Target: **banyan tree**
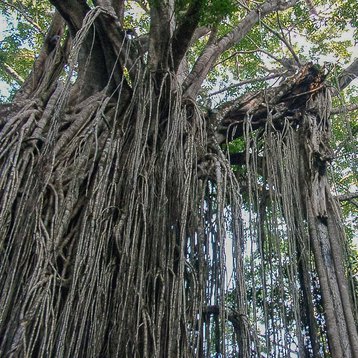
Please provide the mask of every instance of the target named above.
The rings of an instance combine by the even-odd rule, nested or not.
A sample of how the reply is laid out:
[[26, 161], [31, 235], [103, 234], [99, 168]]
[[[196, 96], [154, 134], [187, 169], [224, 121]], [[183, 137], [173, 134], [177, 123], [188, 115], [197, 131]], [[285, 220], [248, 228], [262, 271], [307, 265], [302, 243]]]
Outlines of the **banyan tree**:
[[[347, 264], [347, 245], [339, 202], [330, 187], [329, 165], [335, 160], [330, 142], [332, 119], [332, 101], [358, 74], [357, 60], [337, 74], [335, 88], [328, 79], [330, 68], [299, 58], [284, 31], [277, 30], [281, 16], [300, 16], [299, 8], [314, 18], [319, 10], [313, 3], [294, 0], [250, 1], [157, 0], [145, 1], [104, 0], [51, 0], [52, 20], [31, 71], [11, 101], [0, 106], [0, 357], [184, 357], [358, 357], [357, 310], [350, 270]], [[260, 83], [230, 97], [218, 94], [217, 106], [209, 103], [205, 83], [232, 48], [243, 53], [253, 31], [273, 37], [287, 49], [290, 61], [281, 53], [273, 54], [282, 67]], [[133, 3], [140, 4], [145, 19], [140, 28], [129, 29], [126, 15]]]

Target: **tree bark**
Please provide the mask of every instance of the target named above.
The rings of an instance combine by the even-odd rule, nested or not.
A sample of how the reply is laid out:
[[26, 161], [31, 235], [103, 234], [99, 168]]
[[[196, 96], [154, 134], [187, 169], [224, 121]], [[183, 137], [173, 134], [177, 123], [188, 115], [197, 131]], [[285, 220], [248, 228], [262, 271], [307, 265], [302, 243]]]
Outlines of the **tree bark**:
[[[321, 348], [315, 323], [327, 327], [327, 338], [332, 358], [357, 357], [358, 342], [351, 299], [344, 268], [344, 233], [337, 204], [330, 193], [326, 169], [331, 153], [328, 145], [330, 100], [322, 71], [310, 63], [272, 90], [246, 95], [220, 107], [218, 115], [203, 112], [195, 99], [205, 78], [219, 56], [231, 46], [238, 43], [263, 16], [292, 7], [297, 1], [268, 1], [248, 13], [238, 26], [222, 38], [216, 39], [215, 30], [184, 84], [177, 77], [192, 40], [207, 33], [208, 29], [197, 29], [202, 2], [195, 1], [188, 7], [187, 16], [176, 23], [173, 0], [152, 1], [150, 30], [144, 55], [139, 41], [129, 41], [123, 28], [124, 1], [94, 1], [99, 7], [91, 9], [85, 0], [67, 1], [51, 0], [57, 11], [34, 69], [11, 105], [2, 105], [0, 112], [0, 355], [12, 357], [197, 357], [214, 355], [248, 357], [281, 352], [291, 355], [293, 343], [297, 344], [301, 355], [317, 354]], [[324, 309], [324, 322], [313, 322], [318, 306], [311, 294], [313, 283], [302, 271], [307, 270], [312, 253]], [[246, 170], [245, 187], [238, 182], [223, 145], [239, 137], [246, 139], [245, 151], [231, 155], [232, 162]], [[300, 300], [304, 301], [311, 342], [306, 345], [301, 332], [307, 329], [294, 311]], [[259, 217], [247, 235], [243, 216], [252, 209]], [[262, 278], [248, 277], [247, 258], [260, 261], [257, 269]], [[72, 37], [52, 43], [53, 35], [63, 36], [65, 21]], [[62, 82], [60, 75], [68, 62], [70, 76]], [[286, 335], [296, 323], [295, 336], [290, 343]], [[260, 329], [264, 329], [265, 343], [259, 342]], [[293, 257], [282, 257], [287, 246]], [[291, 292], [286, 294], [283, 289], [288, 281]], [[294, 319], [284, 316], [291, 308]], [[227, 273], [232, 271], [228, 290]], [[251, 312], [254, 300], [257, 312]], [[286, 186], [287, 177], [293, 182]]]

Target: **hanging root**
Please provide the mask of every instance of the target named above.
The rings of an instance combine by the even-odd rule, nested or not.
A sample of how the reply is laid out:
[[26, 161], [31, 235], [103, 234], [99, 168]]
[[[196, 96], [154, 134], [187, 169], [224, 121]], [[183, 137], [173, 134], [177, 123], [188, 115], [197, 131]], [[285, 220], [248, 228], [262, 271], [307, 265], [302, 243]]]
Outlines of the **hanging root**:
[[[83, 76], [73, 83], [82, 45], [101, 9], [97, 8], [87, 14], [84, 25], [75, 38], [68, 79], [49, 87], [50, 76], [39, 90], [44, 95], [28, 102], [0, 123], [0, 356], [22, 357], [209, 357], [216, 353], [231, 357], [288, 356], [294, 351], [305, 357], [308, 350], [316, 357], [327, 350], [327, 338], [317, 323], [333, 317], [322, 317], [322, 307], [340, 309], [350, 300], [343, 293], [343, 272], [337, 259], [329, 272], [322, 263], [321, 244], [336, 254], [338, 246], [321, 233], [335, 233], [334, 203], [328, 193], [326, 173], [320, 169], [330, 157], [327, 94], [310, 102], [294, 124], [285, 117], [277, 130], [268, 110], [262, 108], [262, 101], [257, 101], [257, 108], [268, 116], [254, 123], [249, 116], [240, 119], [251, 103], [229, 113], [240, 120], [240, 132], [246, 143], [245, 180], [248, 186], [241, 188], [208, 123], [195, 103], [183, 98], [177, 78], [169, 73], [161, 73], [161, 81], [154, 81], [152, 74], [129, 60], [129, 50], [124, 44], [114, 50], [117, 57], [111, 76], [116, 77], [117, 61], [127, 68], [128, 74], [96, 91], [84, 91]], [[321, 302], [326, 277], [333, 279], [329, 287], [337, 287], [343, 304]], [[298, 100], [277, 94], [276, 108], [281, 100]], [[351, 321], [344, 332], [354, 335]], [[341, 313], [349, 317], [348, 309]], [[266, 128], [258, 131], [265, 121]]]
[[[211, 178], [199, 176], [196, 165], [207, 151], [206, 124], [200, 110], [193, 104], [183, 104], [175, 78], [165, 78], [166, 84], [158, 94], [149, 74], [143, 72], [132, 82], [133, 94], [125, 108], [120, 100], [101, 92], [76, 105], [71, 99], [70, 80], [58, 87], [46, 103], [31, 102], [3, 126], [0, 139], [1, 191], [0, 225], [1, 235], [1, 332], [0, 355], [27, 356], [95, 357], [100, 356], [143, 357], [167, 357], [210, 354], [211, 346], [225, 352], [225, 335], [230, 326], [234, 327], [235, 345], [248, 353], [248, 326], [246, 316], [244, 280], [240, 272], [242, 265], [241, 218], [237, 184], [227, 161], [218, 149], [210, 148]], [[235, 253], [231, 285], [239, 287], [231, 304], [233, 311], [225, 303], [227, 258], [223, 248], [231, 244]], [[175, 89], [165, 101], [169, 104], [164, 117], [160, 102], [167, 94], [165, 86]], [[213, 337], [207, 336], [213, 325], [217, 328]]]

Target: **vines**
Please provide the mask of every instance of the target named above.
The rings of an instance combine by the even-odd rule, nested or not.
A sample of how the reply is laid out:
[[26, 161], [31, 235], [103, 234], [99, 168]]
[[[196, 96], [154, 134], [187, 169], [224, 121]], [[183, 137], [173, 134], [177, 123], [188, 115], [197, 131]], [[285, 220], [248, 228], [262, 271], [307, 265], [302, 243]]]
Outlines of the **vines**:
[[[85, 14], [83, 27], [77, 32], [69, 58], [70, 74], [62, 83], [57, 65], [20, 107], [7, 108], [0, 130], [0, 355], [14, 357], [209, 357], [215, 354], [230, 357], [288, 356], [294, 352], [303, 357], [317, 356], [321, 352], [354, 357], [357, 337], [344, 271], [341, 244], [344, 240], [337, 207], [330, 194], [325, 169], [331, 157], [328, 143], [330, 99], [319, 70], [308, 64], [294, 77], [282, 83], [279, 88], [239, 99], [223, 108], [215, 123], [206, 118], [194, 100], [184, 96], [175, 73], [168, 71], [153, 74], [143, 60], [128, 58], [133, 54], [124, 39], [107, 50], [107, 74], [129, 64], [132, 71], [127, 80], [123, 70], [113, 83], [112, 76], [102, 79], [104, 86], [86, 88], [86, 69], [74, 80], [76, 67], [86, 53], [92, 71], [99, 52], [84, 51], [103, 11], [97, 8]], [[243, 137], [246, 149], [238, 155], [241, 173], [233, 170], [221, 146], [225, 139]], [[339, 340], [331, 331], [332, 327], [341, 330]]]
[[[199, 110], [191, 104], [183, 104], [174, 78], [165, 77], [166, 85], [172, 88], [165, 117], [160, 106], [162, 96], [166, 94], [164, 85], [157, 96], [150, 75], [144, 71], [133, 84], [133, 96], [127, 107], [122, 111], [122, 103], [101, 92], [76, 105], [72, 104], [69, 83], [58, 87], [46, 103], [32, 101], [2, 127], [2, 201], [0, 217], [2, 221], [1, 282], [2, 291], [1, 332], [1, 354], [17, 356], [66, 356], [70, 357], [107, 356], [187, 356], [203, 350], [203, 338], [213, 323], [196, 319], [210, 302], [217, 304], [221, 322], [216, 341], [224, 352], [225, 320], [225, 258], [223, 250], [227, 226], [232, 227], [231, 233], [239, 240], [241, 227], [238, 219], [230, 223], [225, 213], [228, 203], [238, 201], [237, 188], [229, 167], [219, 148], [211, 149], [211, 161], [216, 173], [216, 184], [206, 178], [199, 178], [195, 164], [207, 149], [205, 121]], [[206, 197], [209, 189], [217, 203], [209, 204]], [[244, 297], [237, 309], [245, 316]], [[240, 263], [240, 252], [234, 260]]]

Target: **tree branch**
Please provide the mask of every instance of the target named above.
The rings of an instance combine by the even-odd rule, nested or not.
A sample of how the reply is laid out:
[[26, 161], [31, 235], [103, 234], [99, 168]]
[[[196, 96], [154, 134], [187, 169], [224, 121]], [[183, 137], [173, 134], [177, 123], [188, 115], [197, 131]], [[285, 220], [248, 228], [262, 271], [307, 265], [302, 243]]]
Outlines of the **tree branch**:
[[209, 96], [213, 96], [230, 90], [244, 85], [247, 84], [264, 81], [272, 79], [283, 76], [286, 72], [285, 70], [285, 72], [281, 72], [273, 74], [263, 77], [259, 77], [251, 79], [244, 80], [240, 82], [229, 86], [217, 91], [210, 93]]
[[125, 0], [111, 0], [112, 5], [115, 11], [121, 25], [123, 27], [124, 16], [125, 6]]
[[353, 104], [351, 105], [345, 106], [333, 108], [331, 111], [331, 114], [340, 114], [356, 110], [358, 110], [358, 104]]
[[218, 123], [215, 136], [219, 144], [225, 143], [243, 135], [244, 131], [244, 127], [248, 119], [250, 120], [250, 127], [254, 130], [261, 128], [265, 125], [269, 117], [277, 128], [285, 125], [285, 119], [289, 119], [293, 121], [299, 120], [300, 113], [300, 109], [312, 94], [311, 84], [315, 82], [316, 88], [321, 88], [324, 77], [317, 67], [310, 63], [303, 66], [299, 73], [292, 77], [288, 78], [277, 87], [272, 88], [268, 90], [259, 92], [252, 94], [247, 94], [237, 100], [227, 103], [219, 108]]
[[[116, 13], [111, 4], [111, 0], [98, 0], [93, 3], [99, 5], [101, 9], [95, 9], [103, 11], [94, 20], [95, 26], [90, 27], [82, 42], [78, 58], [78, 77], [77, 82], [86, 85], [80, 85], [82, 98], [87, 98], [96, 92], [107, 88], [109, 92], [113, 91], [121, 83], [123, 83], [123, 71], [120, 62], [116, 60], [120, 54], [114, 46], [123, 43], [124, 39]], [[85, 0], [50, 0], [59, 12], [68, 25], [72, 38], [82, 28], [82, 24], [90, 9]], [[126, 90], [130, 89], [125, 81]]]
[[276, 11], [288, 9], [298, 2], [298, 0], [283, 1], [279, 0], [275, 0], [273, 1], [267, 1], [257, 9], [250, 11], [244, 19], [239, 24], [236, 28], [220, 39], [215, 43], [207, 46], [197, 60], [192, 71], [187, 78], [184, 84], [185, 88], [185, 95], [194, 98], [196, 97], [200, 88], [208, 73], [218, 58], [221, 54], [244, 38], [247, 34], [262, 17]]
[[341, 90], [347, 87], [358, 75], [358, 58], [356, 58], [351, 65], [346, 68], [341, 74], [339, 77], [338, 84], [339, 82], [339, 89]]
[[210, 33], [211, 29], [209, 27], [203, 26], [202, 27], [198, 27], [194, 32], [191, 40], [191, 44], [192, 44], [199, 39], [204, 36]]
[[199, 22], [203, 2], [200, 0], [196, 0], [191, 3], [185, 15], [184, 14], [183, 19], [175, 31], [173, 35], [172, 49], [173, 53], [174, 69], [175, 73], [177, 71], [183, 58], [185, 55], [191, 43], [192, 38]]
[[340, 201], [351, 201], [353, 199], [358, 198], [358, 192], [353, 192], [355, 193], [350, 193], [346, 194], [338, 195], [335, 197]]
[[85, 0], [49, 0], [56, 8], [66, 22], [69, 27], [72, 37], [74, 37], [79, 29], [81, 28], [83, 20], [86, 14], [90, 9]]
[[[112, 0], [93, 0], [93, 2], [95, 6], [99, 6], [106, 10], [108, 14], [109, 14], [115, 18], [119, 19], [117, 12], [120, 10], [118, 6], [120, 3], [120, 2]], [[113, 5], [115, 2], [116, 6], [116, 10], [115, 8]]]
[[[52, 18], [52, 22], [45, 37], [44, 42], [39, 55], [35, 61], [31, 72], [27, 79], [23, 83], [21, 88], [16, 94], [14, 100], [18, 101], [25, 98], [30, 98], [38, 89], [42, 84], [44, 75], [49, 73], [51, 70], [54, 73], [63, 69], [61, 67], [66, 60], [66, 56], [65, 51], [57, 54], [55, 49], [60, 46], [60, 38], [63, 34], [65, 22], [57, 10]], [[49, 66], [53, 59], [53, 56], [58, 56], [58, 60], [57, 64], [53, 66]], [[51, 84], [47, 83], [45, 86]]]
[[7, 1], [0, 0], [0, 3], [4, 4], [6, 6], [11, 8], [15, 10], [28, 22], [37, 30], [38, 30], [39, 33], [44, 34], [44, 32], [38, 23], [36, 22], [27, 15], [26, 12], [15, 5], [7, 2]]
[[[79, 52], [78, 61], [78, 83], [86, 83], [86, 85], [80, 85], [81, 89], [81, 94], [83, 98], [89, 97], [94, 93], [101, 90], [107, 86], [109, 78], [109, 73], [106, 65], [106, 61], [100, 39], [98, 35], [98, 29], [91, 28], [81, 44], [81, 48]], [[68, 25], [72, 39], [75, 38], [76, 34], [81, 28], [86, 15], [90, 10], [90, 8], [85, 0], [49, 0], [56, 8]]]
[[24, 83], [24, 79], [10, 66], [8, 64], [4, 62], [0, 62], [0, 65], [4, 71], [20, 85], [21, 85]]
[[164, 0], [156, 3], [150, 8], [150, 16], [151, 20], [149, 38], [149, 66], [152, 72], [159, 72], [163, 73], [169, 69], [170, 49], [170, 41], [172, 37], [174, 29], [174, 4], [173, 0]]
[[301, 65], [300, 61], [298, 57], [293, 48], [289, 42], [285, 37], [275, 30], [268, 25], [263, 22], [262, 21], [262, 25], [267, 28], [270, 32], [280, 39], [286, 46], [292, 55], [297, 65]]

